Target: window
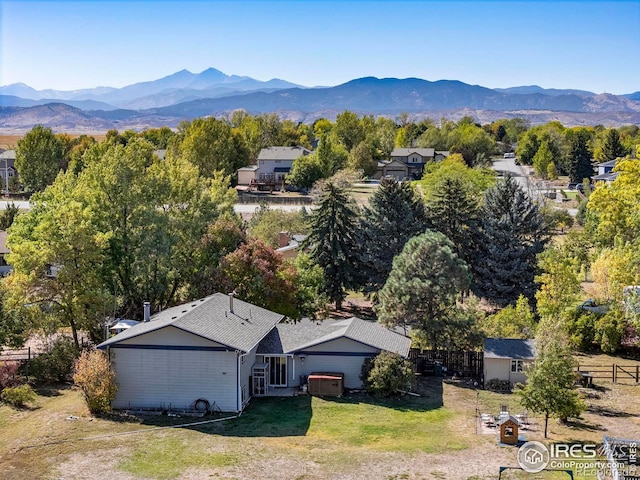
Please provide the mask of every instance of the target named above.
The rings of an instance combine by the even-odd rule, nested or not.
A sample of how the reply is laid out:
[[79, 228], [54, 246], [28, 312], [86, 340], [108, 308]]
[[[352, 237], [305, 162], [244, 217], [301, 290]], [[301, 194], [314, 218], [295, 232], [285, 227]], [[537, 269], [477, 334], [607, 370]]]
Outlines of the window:
[[511, 372], [522, 372], [524, 364], [523, 365], [523, 360], [511, 360]]

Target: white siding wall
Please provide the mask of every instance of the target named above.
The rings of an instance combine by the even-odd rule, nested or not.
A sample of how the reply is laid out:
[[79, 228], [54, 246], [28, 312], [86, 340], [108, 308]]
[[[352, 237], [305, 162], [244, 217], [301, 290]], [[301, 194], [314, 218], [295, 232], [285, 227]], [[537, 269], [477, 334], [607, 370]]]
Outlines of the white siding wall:
[[[526, 380], [526, 376], [524, 372], [511, 372], [511, 359], [500, 359], [490, 358], [484, 360], [484, 379], [485, 383], [493, 379], [497, 379], [510, 382], [513, 384], [520, 382], [525, 384]], [[532, 362], [525, 362], [525, 365]]]
[[256, 361], [256, 355], [257, 345], [252, 351], [248, 352], [248, 354], [244, 357], [244, 361], [241, 365], [240, 369], [241, 373], [240, 378], [240, 383], [241, 393], [244, 386], [245, 392], [245, 399], [244, 397], [245, 405], [249, 401], [251, 388], [250, 385], [250, 377], [252, 373], [252, 368]]
[[[119, 387], [116, 398], [113, 404], [113, 408], [189, 408], [195, 400], [202, 398], [207, 399], [213, 407], [214, 402], [223, 411], [237, 411], [237, 354], [233, 351], [191, 350], [182, 350], [177, 348], [186, 345], [197, 347], [217, 347], [215, 343], [171, 327], [121, 342], [126, 348], [111, 347], [111, 353]], [[155, 346], [156, 348], [145, 348], [145, 346]], [[134, 348], [138, 345], [142, 348]]]

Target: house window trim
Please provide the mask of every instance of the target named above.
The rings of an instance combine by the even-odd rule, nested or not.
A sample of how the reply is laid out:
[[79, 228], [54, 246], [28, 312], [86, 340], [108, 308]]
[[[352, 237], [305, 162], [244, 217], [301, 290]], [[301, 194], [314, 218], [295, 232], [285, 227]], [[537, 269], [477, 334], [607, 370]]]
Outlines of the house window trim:
[[522, 373], [524, 370], [524, 360], [520, 359], [511, 359], [511, 367], [510, 369], [511, 373]]

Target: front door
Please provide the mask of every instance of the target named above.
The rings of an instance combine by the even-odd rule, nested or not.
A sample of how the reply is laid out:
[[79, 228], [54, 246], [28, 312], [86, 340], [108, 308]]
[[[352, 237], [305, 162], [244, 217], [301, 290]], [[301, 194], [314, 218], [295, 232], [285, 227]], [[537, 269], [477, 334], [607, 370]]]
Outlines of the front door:
[[278, 357], [274, 356], [272, 357], [268, 357], [266, 358], [269, 365], [269, 385], [276, 387], [287, 387], [287, 357]]

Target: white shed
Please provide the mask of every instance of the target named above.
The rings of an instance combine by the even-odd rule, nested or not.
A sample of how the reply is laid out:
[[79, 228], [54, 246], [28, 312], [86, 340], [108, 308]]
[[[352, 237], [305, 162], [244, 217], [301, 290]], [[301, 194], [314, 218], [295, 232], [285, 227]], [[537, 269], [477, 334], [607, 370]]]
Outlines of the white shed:
[[533, 361], [535, 356], [535, 347], [534, 340], [530, 339], [494, 338], [486, 338], [484, 350], [484, 380], [485, 384], [494, 379], [510, 382], [512, 385], [519, 382], [526, 383], [526, 376], [524, 372], [525, 366]]

